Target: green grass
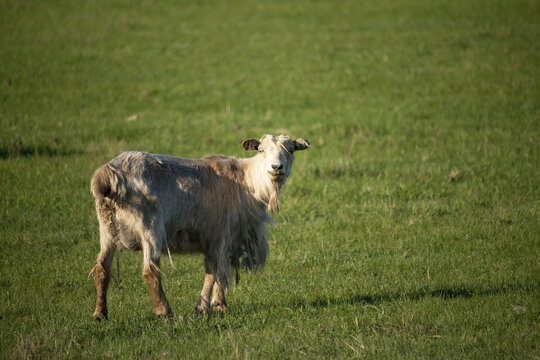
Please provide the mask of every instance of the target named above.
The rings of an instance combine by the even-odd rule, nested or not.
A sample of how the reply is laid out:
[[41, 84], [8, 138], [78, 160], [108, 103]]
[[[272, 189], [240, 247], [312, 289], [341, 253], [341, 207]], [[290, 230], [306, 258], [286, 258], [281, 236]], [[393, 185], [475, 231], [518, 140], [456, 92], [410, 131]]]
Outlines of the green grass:
[[[267, 1], [91, 1], [5, 1], [0, 1], [0, 309], [0, 357], [5, 358], [453, 358], [540, 358], [540, 282], [540, 6], [538, 1]], [[163, 259], [164, 287], [177, 318], [171, 322], [153, 318], [149, 293], [141, 277], [141, 254], [120, 253], [120, 284], [110, 286], [110, 320], [98, 324], [91, 319], [96, 295], [93, 281], [87, 277], [99, 250], [98, 227], [88, 183], [94, 169], [126, 149], [199, 157], [213, 152], [244, 157], [239, 141], [265, 133], [282, 133], [310, 139], [313, 148], [298, 154], [271, 236], [271, 255], [263, 273], [243, 275], [228, 297], [231, 312], [202, 319], [192, 311], [204, 278], [200, 256], [173, 256], [177, 271]]]

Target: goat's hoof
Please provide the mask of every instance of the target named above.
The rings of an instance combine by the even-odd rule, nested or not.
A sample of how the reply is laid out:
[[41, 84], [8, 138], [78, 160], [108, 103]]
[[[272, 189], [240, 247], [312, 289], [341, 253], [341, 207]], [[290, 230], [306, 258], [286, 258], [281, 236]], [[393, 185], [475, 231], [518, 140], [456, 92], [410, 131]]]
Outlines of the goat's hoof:
[[171, 309], [164, 309], [160, 310], [156, 310], [155, 309], [154, 314], [157, 318], [166, 319], [170, 319], [174, 318], [174, 315]]
[[205, 316], [209, 316], [211, 315], [211, 311], [210, 307], [206, 306], [203, 306], [199, 304], [197, 304], [194, 309], [198, 314]]
[[227, 312], [228, 308], [226, 303], [222, 302], [218, 303], [212, 304], [213, 310], [219, 312]]
[[96, 321], [101, 322], [103, 320], [107, 320], [107, 313], [105, 312], [95, 312], [93, 315], [93, 317]]
[[174, 315], [171, 311], [170, 313], [158, 314], [156, 312], [155, 316], [160, 319], [171, 320], [169, 319], [174, 319]]
[[195, 311], [202, 315], [209, 316], [211, 315], [211, 310], [208, 302], [203, 300], [200, 297], [195, 307]]

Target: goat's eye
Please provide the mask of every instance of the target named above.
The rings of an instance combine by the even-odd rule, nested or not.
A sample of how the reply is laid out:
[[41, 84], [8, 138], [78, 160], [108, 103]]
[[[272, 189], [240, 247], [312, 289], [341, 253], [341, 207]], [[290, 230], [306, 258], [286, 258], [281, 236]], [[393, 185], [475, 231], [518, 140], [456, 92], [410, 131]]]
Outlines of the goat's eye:
[[264, 149], [260, 149], [259, 147], [258, 152], [260, 153], [264, 153]]

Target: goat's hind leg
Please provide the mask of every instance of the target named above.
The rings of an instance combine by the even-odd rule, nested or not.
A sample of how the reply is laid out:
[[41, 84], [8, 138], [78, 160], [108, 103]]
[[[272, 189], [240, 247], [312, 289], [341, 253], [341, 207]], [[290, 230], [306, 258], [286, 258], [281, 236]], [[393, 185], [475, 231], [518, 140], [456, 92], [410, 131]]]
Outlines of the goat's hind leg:
[[142, 277], [146, 282], [151, 294], [153, 302], [154, 314], [159, 317], [167, 317], [165, 318], [173, 317], [173, 313], [171, 309], [162, 287], [161, 276], [161, 271], [159, 266], [161, 253], [161, 243], [158, 241], [154, 241], [155, 238], [150, 237], [143, 242], [143, 251], [144, 261]]
[[101, 250], [98, 256], [97, 264], [95, 265], [90, 274], [94, 274], [97, 293], [96, 307], [93, 315], [94, 319], [99, 321], [107, 319], [108, 315], [107, 304], [107, 293], [108, 287], [112, 273], [112, 262], [116, 248], [117, 247], [106, 239], [102, 239], [101, 244]]
[[225, 282], [224, 280], [222, 281], [216, 281], [214, 285], [213, 291], [213, 295], [211, 304], [214, 311], [226, 312], [228, 308], [227, 305], [225, 295], [226, 288], [225, 286]]
[[214, 279], [213, 274], [205, 273], [204, 283], [202, 291], [198, 301], [195, 307], [195, 310], [204, 315], [210, 315], [210, 299], [212, 291], [212, 288], [214, 284]]
[[153, 302], [154, 314], [159, 317], [172, 317], [173, 313], [171, 309], [162, 287], [161, 278], [161, 271], [159, 267], [159, 260], [151, 262], [148, 266], [147, 264], [144, 265], [142, 277], [146, 282], [151, 294]]
[[205, 275], [203, 287], [198, 301], [195, 307], [195, 310], [202, 314], [206, 315], [210, 315], [210, 299], [212, 294], [212, 290], [215, 282], [214, 277], [211, 270], [215, 267], [209, 259], [205, 259], [205, 265], [204, 263], [205, 271]]

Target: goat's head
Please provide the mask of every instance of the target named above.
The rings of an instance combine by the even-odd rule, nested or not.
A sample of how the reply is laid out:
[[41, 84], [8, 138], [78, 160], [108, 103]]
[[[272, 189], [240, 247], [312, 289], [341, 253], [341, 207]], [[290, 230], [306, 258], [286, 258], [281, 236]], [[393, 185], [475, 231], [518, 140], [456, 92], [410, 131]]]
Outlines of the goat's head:
[[280, 183], [284, 183], [291, 171], [292, 164], [294, 159], [294, 152], [307, 149], [311, 144], [305, 139], [300, 138], [294, 141], [290, 137], [283, 135], [278, 136], [268, 135], [264, 135], [260, 140], [252, 139], [243, 141], [242, 146], [246, 151], [259, 151], [258, 157], [261, 159], [261, 165], [273, 182]]

